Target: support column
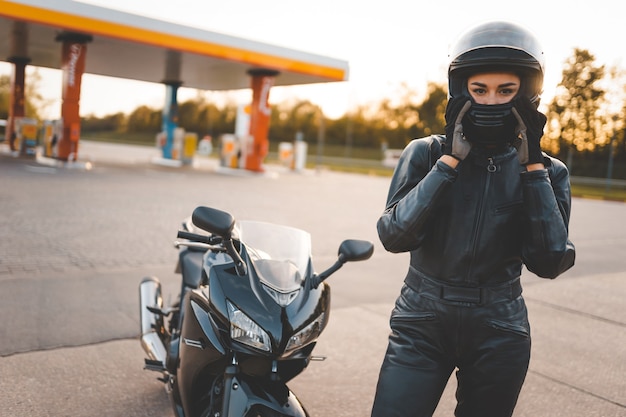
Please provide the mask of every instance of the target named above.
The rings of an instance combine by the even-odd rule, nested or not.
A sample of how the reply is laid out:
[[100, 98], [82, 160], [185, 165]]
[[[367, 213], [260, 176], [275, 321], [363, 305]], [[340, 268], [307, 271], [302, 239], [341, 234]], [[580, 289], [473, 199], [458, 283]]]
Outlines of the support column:
[[181, 64], [181, 56], [180, 52], [168, 50], [165, 55], [165, 78], [162, 82], [166, 87], [165, 102], [162, 113], [162, 130], [165, 135], [165, 142], [162, 148], [162, 157], [165, 159], [173, 159], [175, 131], [178, 126], [178, 105], [177, 94], [179, 87], [183, 84], [180, 80]]
[[178, 112], [177, 91], [181, 84], [180, 82], [165, 82], [166, 90], [166, 102], [162, 114], [162, 130], [165, 134], [166, 139], [162, 149], [162, 155], [164, 159], [172, 159], [173, 157], [174, 136], [178, 121]]
[[56, 40], [62, 42], [62, 63], [61, 68], [63, 72], [62, 87], [62, 102], [61, 115], [63, 122], [63, 133], [58, 143], [57, 158], [61, 160], [76, 160], [78, 156], [78, 148], [80, 136], [80, 118], [79, 114], [80, 92], [82, 77], [85, 69], [86, 53], [87, 51], [86, 44], [92, 40], [91, 36], [71, 33], [63, 33], [57, 36]]
[[13, 151], [17, 151], [15, 124], [16, 119], [25, 116], [25, 70], [27, 63], [31, 61], [27, 58], [13, 58], [8, 62], [12, 62], [14, 66], [13, 76], [11, 80], [11, 86], [9, 112], [5, 135], [5, 138], [8, 139], [10, 148]]
[[254, 171], [263, 171], [262, 164], [269, 150], [268, 132], [270, 123], [271, 109], [268, 102], [270, 90], [274, 83], [274, 79], [279, 73], [278, 71], [263, 69], [248, 70], [248, 74], [252, 77], [252, 83], [253, 97], [250, 118], [250, 134], [252, 137], [252, 142], [247, 149], [245, 153], [246, 157], [245, 168]]
[[14, 63], [13, 75], [11, 81], [11, 87], [9, 101], [8, 118], [5, 133], [5, 139], [9, 144], [11, 150], [14, 151], [18, 150], [16, 144], [15, 119], [25, 116], [25, 69], [30, 60], [27, 49], [28, 41], [28, 28], [26, 23], [22, 22], [15, 22], [12, 29], [11, 36], [11, 54], [6, 61]]

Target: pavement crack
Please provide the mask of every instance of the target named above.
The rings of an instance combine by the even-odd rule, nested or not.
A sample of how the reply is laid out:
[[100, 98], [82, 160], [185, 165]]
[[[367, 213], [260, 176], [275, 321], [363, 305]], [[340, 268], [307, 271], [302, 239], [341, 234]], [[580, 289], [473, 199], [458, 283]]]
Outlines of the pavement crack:
[[622, 408], [626, 408], [626, 404], [623, 404], [592, 392], [577, 386], [568, 383], [558, 379], [537, 371], [529, 370], [528, 372], [566, 387], [601, 400], [612, 404]]
[[60, 345], [48, 346], [39, 348], [19, 350], [20, 351], [4, 352], [0, 351], [0, 358], [4, 358], [21, 355], [40, 352], [52, 351], [65, 349], [72, 348], [80, 348], [84, 347], [95, 346], [112, 342], [130, 340], [138, 340], [138, 336], [119, 336], [121, 337], [108, 338], [110, 339], [96, 341], [88, 343], [74, 344]]
[[557, 310], [580, 316], [603, 322], [620, 327], [626, 328], [626, 323], [614, 320], [599, 316], [589, 313], [577, 310], [566, 307], [548, 302], [527, 297], [524, 297], [526, 301], [528, 301], [539, 304]]

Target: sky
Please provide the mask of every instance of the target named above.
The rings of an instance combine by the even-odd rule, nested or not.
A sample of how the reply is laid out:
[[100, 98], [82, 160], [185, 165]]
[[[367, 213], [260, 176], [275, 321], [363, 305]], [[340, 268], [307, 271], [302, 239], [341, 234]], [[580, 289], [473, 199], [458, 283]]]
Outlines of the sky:
[[[435, 1], [405, 0], [264, 0], [81, 0], [81, 2], [185, 25], [348, 61], [350, 69], [349, 81], [288, 87], [273, 87], [269, 99], [273, 105], [291, 99], [309, 100], [321, 106], [327, 117], [339, 117], [358, 105], [375, 103], [385, 98], [396, 99], [406, 86], [415, 91], [417, 96], [425, 94], [429, 82], [446, 83], [449, 47], [461, 32], [478, 23], [489, 20], [508, 20], [521, 24], [535, 33], [544, 47], [546, 62], [543, 102], [547, 102], [553, 95], [560, 80], [564, 62], [578, 48], [590, 50], [599, 65], [626, 67], [626, 48], [620, 46], [626, 34], [622, 28], [626, 6], [612, 0], [526, 0], [522, 2], [495, 0], [439, 0]], [[160, 109], [165, 101], [165, 87], [161, 85], [85, 74], [81, 88], [81, 116], [93, 114], [99, 117], [121, 111], [126, 113], [143, 104]], [[55, 118], [60, 115], [61, 71], [40, 69], [42, 77], [41, 91], [50, 104], [45, 111], [47, 117]], [[249, 102], [252, 98], [249, 90], [228, 94], [238, 102]], [[199, 94], [196, 90], [180, 88], [179, 101], [192, 98]], [[12, 69], [9, 64], [1, 63], [0, 74], [10, 74]], [[207, 93], [207, 99], [220, 97], [215, 93]], [[122, 90], [123, 94], [110, 94]]]

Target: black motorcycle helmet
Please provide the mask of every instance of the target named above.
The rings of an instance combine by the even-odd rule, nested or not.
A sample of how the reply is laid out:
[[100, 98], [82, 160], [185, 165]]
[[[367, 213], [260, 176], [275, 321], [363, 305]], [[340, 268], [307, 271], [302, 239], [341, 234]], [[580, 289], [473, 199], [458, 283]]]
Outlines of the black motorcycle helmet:
[[514, 23], [498, 21], [481, 24], [470, 29], [460, 36], [455, 45], [451, 48], [448, 75], [450, 97], [469, 96], [467, 88], [467, 79], [469, 75], [487, 71], [509, 71], [517, 74], [521, 80], [521, 94], [525, 94], [532, 102], [538, 105], [543, 86], [544, 71], [545, 63], [542, 47], [534, 35], [526, 29]]

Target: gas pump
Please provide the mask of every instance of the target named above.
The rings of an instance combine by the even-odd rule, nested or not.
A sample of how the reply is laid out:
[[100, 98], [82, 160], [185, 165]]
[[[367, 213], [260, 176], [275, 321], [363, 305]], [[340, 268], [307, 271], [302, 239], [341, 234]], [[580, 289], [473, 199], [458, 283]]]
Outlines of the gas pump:
[[179, 127], [174, 128], [173, 142], [171, 152], [171, 159], [176, 160], [181, 160], [185, 130]]
[[203, 139], [199, 141], [197, 153], [202, 156], [208, 156], [213, 152], [213, 148], [212, 139], [210, 135], [206, 135]]
[[297, 132], [295, 141], [294, 146], [294, 154], [293, 169], [299, 171], [303, 170], [306, 166], [306, 161], [307, 157], [308, 147], [307, 143], [303, 139], [303, 132]]
[[15, 119], [15, 135], [16, 133], [15, 147], [19, 152], [20, 155], [34, 156], [36, 153], [36, 148], [38, 144], [38, 121], [31, 118], [20, 117]]
[[[174, 161], [180, 161], [184, 165], [188, 165], [193, 163], [193, 159], [195, 155], [198, 144], [198, 138], [196, 133], [190, 132], [186, 132], [182, 127], [175, 127], [173, 135], [173, 141], [170, 149], [171, 157], [170, 159]], [[156, 145], [159, 150], [163, 151], [167, 145], [167, 137], [166, 132], [162, 131], [156, 135]]]
[[193, 159], [195, 155], [198, 144], [198, 137], [197, 133], [189, 132], [185, 132], [182, 143], [181, 161], [182, 161], [184, 165], [189, 165], [193, 163]]
[[294, 157], [294, 151], [293, 144], [289, 142], [280, 142], [278, 148], [278, 153], [280, 164], [293, 169]]
[[305, 168], [306, 164], [307, 149], [308, 149], [307, 143], [303, 140], [303, 136], [302, 132], [297, 132], [294, 143], [284, 142], [279, 143], [278, 152], [279, 160], [281, 164], [297, 171], [301, 171]]
[[220, 138], [220, 160], [222, 166], [230, 168], [245, 168], [246, 157], [248, 153], [248, 148], [253, 144], [253, 139], [249, 132], [250, 126], [250, 116], [251, 110], [250, 105], [240, 104], [237, 109], [237, 113], [235, 123], [235, 130], [234, 134], [223, 134]]
[[43, 122], [42, 132], [43, 150], [43, 154], [45, 157], [56, 158], [58, 154], [58, 144], [62, 138], [63, 130], [63, 122], [62, 118], [57, 120], [47, 120]]
[[220, 158], [221, 166], [229, 168], [238, 168], [240, 156], [240, 149], [239, 142], [237, 138], [234, 134], [224, 134], [220, 136]]

